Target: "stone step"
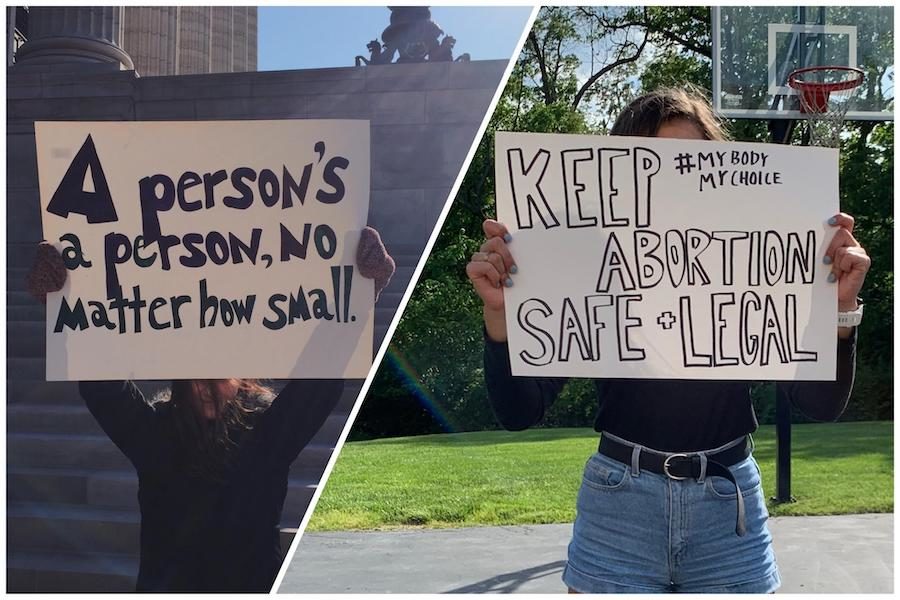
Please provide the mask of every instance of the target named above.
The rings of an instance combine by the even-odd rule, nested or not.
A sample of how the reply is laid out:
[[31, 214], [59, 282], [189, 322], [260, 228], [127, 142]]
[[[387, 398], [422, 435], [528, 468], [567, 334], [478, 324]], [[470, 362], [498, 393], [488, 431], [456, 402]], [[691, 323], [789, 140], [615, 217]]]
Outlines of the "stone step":
[[10, 551], [7, 561], [7, 593], [49, 592], [134, 592], [139, 561], [137, 557], [117, 554], [89, 553], [70, 554], [53, 552], [25, 551], [17, 549]]
[[22, 405], [27, 405], [31, 406], [52, 404], [56, 405], [83, 406], [83, 401], [78, 393], [77, 383], [71, 382], [44, 382], [44, 360], [28, 359], [26, 360], [40, 365], [40, 378], [26, 377], [27, 373], [16, 372], [16, 366], [21, 367], [22, 359], [15, 359], [7, 358], [7, 406]]
[[10, 381], [27, 381], [34, 385], [40, 385], [46, 382], [46, 373], [45, 362], [43, 353], [38, 356], [23, 356], [19, 354], [20, 349], [8, 340], [7, 347], [7, 368], [8, 376]]
[[[7, 593], [59, 592], [78, 593], [101, 592], [134, 592], [139, 565], [138, 556], [100, 553], [96, 552], [71, 553], [31, 551], [11, 550], [7, 560]], [[280, 532], [282, 552], [287, 553], [296, 532], [296, 528], [283, 528]]]
[[7, 406], [7, 431], [11, 433], [87, 433], [97, 435], [103, 432], [84, 404], [26, 404], [18, 403]]
[[8, 355], [19, 358], [43, 358], [45, 354], [45, 325], [43, 321], [15, 321], [7, 320], [7, 347]]
[[[10, 467], [7, 472], [7, 497], [9, 502], [24, 503], [28, 502], [61, 504], [102, 508], [117, 508], [138, 511], [138, 480], [133, 470], [112, 470], [106, 471], [25, 467]], [[290, 477], [288, 484], [288, 490], [284, 505], [282, 520], [285, 526], [297, 526], [315, 490], [317, 479]]]
[[[7, 438], [7, 463], [9, 467], [33, 467], [128, 470], [131, 466], [130, 462], [105, 435], [40, 433], [8, 433]], [[300, 454], [297, 461], [309, 467], [323, 469], [331, 455], [333, 448], [329, 445], [309, 444]]]
[[283, 507], [281, 515], [280, 524], [283, 527], [294, 528], [298, 527], [305, 513], [315, 491], [317, 482], [307, 482], [307, 480], [299, 480], [289, 479], [288, 492]]
[[346, 422], [349, 417], [348, 413], [340, 412], [342, 413], [332, 413], [313, 438], [311, 443], [325, 445], [333, 447], [340, 435]]
[[297, 531], [297, 527], [282, 527], [280, 530], [280, 542], [283, 560], [289, 548]]
[[[48, 382], [44, 380], [44, 359], [11, 359], [7, 359], [10, 376], [8, 383], [8, 403], [23, 405], [44, 405], [85, 406], [84, 401], [80, 395], [78, 381], [58, 382]], [[40, 366], [40, 377], [27, 377], [23, 375], [34, 375], [28, 372], [19, 377], [13, 373], [11, 364], [14, 360], [26, 366], [29, 361]], [[138, 384], [144, 395], [151, 398], [160, 390], [170, 386], [170, 381], [139, 381]]]
[[[7, 547], [19, 551], [63, 552], [72, 554], [103, 553], [125, 556], [139, 556], [140, 515], [138, 511], [120, 508], [30, 502], [26, 503], [9, 502], [7, 510]], [[284, 528], [296, 528], [301, 518], [287, 517], [280, 525]], [[287, 506], [283, 515], [288, 514]]]
[[9, 502], [7, 508], [7, 547], [19, 550], [38, 550], [78, 554], [88, 552], [96, 552], [136, 556], [139, 552], [139, 540], [140, 518], [136, 511], [126, 509], [100, 508], [81, 505], [38, 503], [21, 503]]
[[44, 325], [46, 317], [46, 309], [44, 305], [36, 303], [31, 305], [23, 305], [7, 306], [7, 321], [11, 322], [15, 321], [20, 322], [38, 322]]
[[[43, 358], [18, 358], [7, 356], [7, 403], [12, 404], [33, 404], [84, 405], [78, 390], [78, 382], [45, 382], [45, 364]], [[349, 414], [362, 384], [362, 380], [348, 380], [345, 384], [344, 392], [333, 413]], [[155, 381], [137, 381], [138, 385], [146, 397], [152, 397], [160, 390], [170, 386], [170, 381], [164, 380]], [[282, 388], [285, 383], [283, 380], [272, 381], [272, 386], [276, 391]]]
[[57, 434], [35, 433], [8, 433], [7, 438], [7, 467], [27, 467], [115, 469], [126, 470], [131, 468], [131, 463], [104, 434]]
[[[108, 498], [102, 492], [109, 482], [133, 481], [136, 486], [136, 476], [133, 470], [111, 470], [103, 471], [79, 469], [66, 469], [31, 467], [10, 467], [7, 471], [7, 499], [11, 502], [20, 502], [57, 503], [73, 505], [115, 506], [132, 508], [129, 499], [116, 497]], [[136, 508], [136, 497], [134, 503]]]
[[298, 460], [293, 463], [289, 472], [289, 478], [313, 482], [316, 485], [319, 481], [327, 464], [327, 460], [319, 464], [307, 464]]
[[[37, 244], [32, 242], [20, 242], [8, 241], [6, 245], [8, 266], [16, 268], [29, 269], [34, 261], [37, 250]], [[22, 155], [34, 152], [35, 144], [33, 137], [27, 135], [9, 136], [8, 140], [11, 147], [22, 151]], [[28, 185], [23, 189], [33, 192], [34, 198], [38, 198], [38, 183], [28, 178]], [[13, 279], [7, 276], [7, 290], [15, 288], [24, 290], [24, 285], [20, 288], [11, 285]], [[18, 280], [24, 283], [24, 277]], [[21, 172], [16, 175], [21, 176]]]
[[[27, 277], [31, 269], [31, 261], [33, 257], [27, 262], [21, 260], [19, 256], [14, 257], [11, 253], [10, 257], [11, 261], [6, 270], [7, 280], [7, 289], [26, 290], [26, 285]], [[32, 250], [31, 255], [35, 254]]]
[[[64, 382], [45, 382], [44, 365], [44, 358], [34, 358], [20, 359], [7, 357], [7, 366], [9, 378], [7, 382], [7, 401], [9, 405], [26, 405], [30, 406], [43, 405], [76, 406], [85, 407], [84, 402], [79, 393], [78, 383], [74, 381]], [[138, 383], [146, 396], [153, 396], [158, 389], [168, 387], [169, 381], [149, 382], [143, 381]]]
[[24, 288], [24, 284], [16, 280], [11, 281], [8, 277], [7, 282], [7, 306], [29, 306], [34, 305], [43, 306], [30, 295]]
[[[28, 404], [16, 403], [7, 407], [7, 431], [11, 433], [51, 433], [74, 434], [82, 433], [100, 435], [102, 431], [84, 404], [77, 405], [63, 404]], [[348, 415], [344, 413], [332, 413], [313, 439], [311, 443], [333, 444], [340, 434]]]

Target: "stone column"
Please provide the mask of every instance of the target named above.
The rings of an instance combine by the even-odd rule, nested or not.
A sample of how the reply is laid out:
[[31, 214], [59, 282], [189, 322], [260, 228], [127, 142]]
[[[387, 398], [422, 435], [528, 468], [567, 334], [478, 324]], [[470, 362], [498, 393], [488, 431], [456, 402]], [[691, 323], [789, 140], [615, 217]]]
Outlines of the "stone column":
[[121, 46], [133, 60], [137, 73], [142, 76], [156, 76], [175, 75], [177, 67], [176, 55], [178, 7], [152, 6], [145, 7], [127, 6], [122, 10], [123, 32]]
[[248, 7], [247, 28], [247, 58], [246, 71], [256, 71], [258, 65], [257, 48], [258, 38], [258, 10], [256, 6]]
[[39, 64], [58, 63], [108, 63], [118, 65], [120, 69], [130, 70], [134, 68], [132, 60], [122, 48], [122, 8], [113, 6], [91, 7], [66, 7], [32, 6], [29, 11], [29, 39], [19, 50], [16, 56], [17, 63]]
[[232, 15], [232, 63], [231, 70], [234, 72], [242, 72], [247, 71], [247, 47], [248, 7], [234, 7]]
[[210, 73], [210, 55], [209, 51], [210, 39], [210, 21], [212, 8], [208, 6], [181, 6], [179, 17], [179, 41], [177, 74]]
[[224, 73], [233, 71], [233, 39], [232, 35], [233, 27], [233, 8], [229, 6], [212, 6], [211, 25], [210, 58], [210, 73]]

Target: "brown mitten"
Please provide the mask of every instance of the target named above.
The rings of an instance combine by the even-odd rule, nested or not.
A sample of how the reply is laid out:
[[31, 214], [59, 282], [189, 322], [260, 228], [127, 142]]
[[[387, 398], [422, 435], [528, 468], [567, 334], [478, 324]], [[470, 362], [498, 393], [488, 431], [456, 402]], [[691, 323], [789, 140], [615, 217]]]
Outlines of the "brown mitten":
[[367, 226], [362, 231], [357, 251], [356, 262], [361, 276], [375, 280], [375, 299], [377, 300], [381, 292], [388, 284], [395, 270], [395, 263], [393, 259], [388, 253], [377, 230]]
[[34, 297], [42, 303], [46, 304], [46, 293], [58, 291], [64, 286], [67, 276], [67, 270], [62, 257], [55, 247], [48, 242], [44, 241], [38, 245], [34, 262], [26, 280], [26, 289]]

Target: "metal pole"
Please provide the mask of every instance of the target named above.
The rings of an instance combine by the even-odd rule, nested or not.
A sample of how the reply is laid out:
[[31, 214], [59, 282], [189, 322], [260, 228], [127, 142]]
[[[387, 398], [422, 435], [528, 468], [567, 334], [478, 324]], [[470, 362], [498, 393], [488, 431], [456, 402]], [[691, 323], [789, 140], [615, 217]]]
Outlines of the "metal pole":
[[795, 502], [795, 498], [791, 495], [791, 407], [790, 398], [775, 385], [776, 427], [776, 494], [772, 500], [777, 503]]
[[[775, 397], [776, 465], [776, 495], [772, 499], [775, 503], [794, 502], [794, 498], [791, 494], [791, 409], [790, 398], [775, 385], [772, 393]], [[775, 143], [789, 144], [795, 123], [793, 119], [787, 120], [774, 120], [769, 122], [770, 132]]]
[[[775, 396], [776, 438], [776, 494], [772, 501], [779, 503], [790, 502], [794, 501], [791, 491], [791, 407], [789, 398], [776, 386], [773, 392]], [[770, 121], [770, 130], [774, 142], [784, 144], [790, 143], [791, 134], [795, 123], [793, 119], [775, 124]], [[806, 12], [805, 7], [799, 7], [797, 20], [801, 25], [806, 23]], [[805, 35], [801, 33], [798, 48], [798, 57], [804, 56]]]
[[712, 81], [712, 88], [713, 108], [717, 113], [721, 111], [721, 21], [720, 7], [714, 5], [711, 9], [712, 35], [712, 48], [713, 50], [712, 63], [713, 76]]
[[[773, 143], [782, 144], [789, 144], [791, 139], [795, 124], [794, 119], [770, 119], [768, 126], [771, 138]], [[773, 111], [776, 107], [777, 100], [773, 105]]]
[[[791, 494], [791, 407], [790, 400], [787, 396], [776, 384], [772, 392], [775, 401], [776, 461], [776, 495], [771, 499], [777, 503], [794, 502], [794, 498]], [[789, 144], [795, 122], [794, 120], [774, 120], [769, 123], [774, 143]]]

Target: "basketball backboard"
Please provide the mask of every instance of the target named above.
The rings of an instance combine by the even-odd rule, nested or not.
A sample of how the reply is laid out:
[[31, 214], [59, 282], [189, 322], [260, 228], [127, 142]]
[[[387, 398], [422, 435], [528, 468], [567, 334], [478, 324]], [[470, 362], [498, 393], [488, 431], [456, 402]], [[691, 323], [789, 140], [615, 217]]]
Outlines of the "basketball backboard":
[[712, 8], [713, 56], [713, 97], [715, 110], [724, 117], [767, 119], [801, 118], [797, 93], [786, 84], [790, 73], [798, 68], [830, 65], [857, 67], [865, 71], [865, 77], [849, 107], [846, 118], [850, 120], [893, 120], [894, 93], [893, 6], [887, 6], [748, 6], [722, 6]]

